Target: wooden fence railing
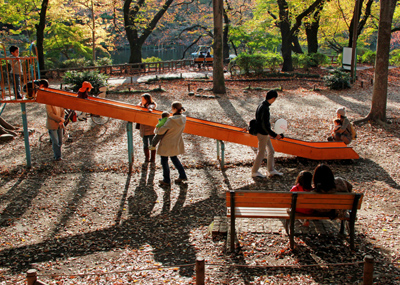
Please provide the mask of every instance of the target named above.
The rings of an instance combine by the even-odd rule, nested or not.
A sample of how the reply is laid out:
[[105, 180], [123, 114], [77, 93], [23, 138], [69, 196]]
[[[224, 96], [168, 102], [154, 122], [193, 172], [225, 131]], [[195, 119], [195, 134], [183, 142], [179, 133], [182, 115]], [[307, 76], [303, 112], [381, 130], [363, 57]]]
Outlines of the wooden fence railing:
[[98, 70], [99, 72], [111, 75], [119, 75], [119, 76], [136, 74], [141, 73], [160, 72], [171, 71], [179, 69], [193, 66], [193, 59], [182, 59], [184, 60], [179, 60], [159, 62], [142, 63], [128, 64], [121, 64], [105, 66], [96, 66], [73, 68], [68, 68], [45, 70], [41, 71], [42, 77], [49, 78], [60, 78], [66, 71], [70, 71], [74, 70], [80, 72], [88, 70]]

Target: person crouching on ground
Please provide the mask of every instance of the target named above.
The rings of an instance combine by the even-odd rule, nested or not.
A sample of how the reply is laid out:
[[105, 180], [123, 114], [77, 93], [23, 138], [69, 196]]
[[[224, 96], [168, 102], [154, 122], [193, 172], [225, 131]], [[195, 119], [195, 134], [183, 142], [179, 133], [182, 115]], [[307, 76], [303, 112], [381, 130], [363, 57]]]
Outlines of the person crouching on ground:
[[168, 163], [168, 158], [170, 158], [173, 163], [179, 174], [179, 178], [175, 180], [175, 184], [179, 184], [183, 182], [188, 180], [184, 169], [180, 161], [177, 156], [184, 153], [184, 144], [182, 136], [183, 131], [185, 127], [186, 121], [186, 116], [182, 114], [185, 110], [180, 102], [176, 101], [172, 103], [171, 108], [172, 117], [169, 117], [163, 126], [155, 130], [155, 134], [164, 134], [163, 138], [160, 142], [157, 152], [161, 157], [161, 163], [163, 170], [163, 180], [159, 181], [161, 186], [168, 186], [171, 184], [170, 175], [170, 171]]
[[349, 131], [350, 126], [350, 122], [346, 116], [346, 111], [344, 107], [342, 108], [338, 108], [336, 112], [337, 116], [337, 117], [341, 122], [341, 126], [335, 130], [335, 131], [332, 137], [328, 137], [328, 141], [339, 141], [344, 142], [347, 146], [352, 141], [352, 137], [350, 129]]
[[274, 90], [269, 90], [266, 96], [266, 100], [261, 103], [258, 107], [256, 111], [257, 130], [258, 148], [258, 152], [252, 168], [252, 177], [255, 178], [256, 177], [265, 178], [266, 176], [260, 173], [259, 169], [264, 158], [266, 150], [267, 152], [267, 168], [269, 176], [282, 175], [282, 173], [277, 171], [274, 167], [274, 149], [271, 142], [270, 137], [278, 139], [282, 139], [282, 136], [272, 131], [270, 123], [270, 112], [269, 108], [275, 101], [279, 94]]

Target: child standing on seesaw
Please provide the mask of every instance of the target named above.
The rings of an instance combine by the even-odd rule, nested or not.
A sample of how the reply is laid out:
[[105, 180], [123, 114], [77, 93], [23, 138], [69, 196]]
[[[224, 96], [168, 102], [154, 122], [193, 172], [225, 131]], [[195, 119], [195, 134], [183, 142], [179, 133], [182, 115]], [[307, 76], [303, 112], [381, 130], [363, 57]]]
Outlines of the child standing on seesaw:
[[[312, 184], [312, 178], [313, 176], [311, 172], [307, 171], [301, 171], [298, 175], [296, 179], [295, 186], [294, 185], [290, 191], [291, 192], [310, 192], [312, 189], [311, 182]], [[296, 209], [296, 212], [304, 214], [312, 214], [314, 210], [308, 209], [304, 209], [298, 208], [300, 209]], [[308, 227], [309, 225], [309, 220], [304, 220], [303, 225], [304, 226]]]
[[[161, 135], [160, 134], [156, 134], [151, 143], [149, 150], [155, 150], [157, 145], [161, 139], [162, 139], [165, 134], [165, 133]], [[170, 114], [169, 112], [164, 111], [162, 114], [160, 120], [159, 118], [159, 122], [156, 126], [157, 130], [158, 129], [164, 125], [168, 118], [169, 118]]]

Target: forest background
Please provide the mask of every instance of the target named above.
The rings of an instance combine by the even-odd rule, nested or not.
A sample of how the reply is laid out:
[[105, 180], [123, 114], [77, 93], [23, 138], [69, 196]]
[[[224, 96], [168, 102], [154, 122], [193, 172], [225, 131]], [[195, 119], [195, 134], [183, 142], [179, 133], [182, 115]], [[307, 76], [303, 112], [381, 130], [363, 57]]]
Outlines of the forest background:
[[[184, 47], [181, 58], [189, 57], [193, 48], [199, 45], [212, 45], [214, 36], [213, 23], [213, 1], [157, 0], [127, 0], [123, 1], [109, 0], [74, 1], [44, 0], [0, 0], [0, 26], [1, 42], [6, 46], [17, 45], [26, 51], [31, 42], [36, 41], [41, 69], [59, 68], [64, 60], [83, 58], [93, 62], [110, 58], [119, 51], [129, 49], [130, 55], [128, 63], [142, 62], [142, 50], [147, 47], [175, 48], [179, 46]], [[283, 70], [293, 70], [292, 53], [323, 53], [329, 55], [341, 54], [343, 47], [351, 47], [353, 38], [353, 22], [357, 21], [357, 55], [373, 62], [377, 41], [379, 14], [379, 1], [371, 0], [359, 0], [359, 11], [355, 13], [356, 1], [298, 0], [233, 0], [224, 2], [223, 11], [223, 46], [224, 58], [228, 58], [230, 54], [249, 53], [281, 53], [283, 57]], [[400, 10], [397, 4], [392, 23], [391, 64], [400, 64]]]

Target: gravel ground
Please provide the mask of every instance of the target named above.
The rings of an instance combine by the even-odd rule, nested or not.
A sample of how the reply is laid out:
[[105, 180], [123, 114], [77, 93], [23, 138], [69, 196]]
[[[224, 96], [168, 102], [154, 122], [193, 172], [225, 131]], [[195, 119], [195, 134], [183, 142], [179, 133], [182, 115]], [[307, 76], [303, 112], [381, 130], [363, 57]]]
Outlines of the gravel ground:
[[[350, 250], [347, 242], [334, 231], [323, 234], [305, 234], [296, 238], [297, 248], [291, 252], [283, 227], [270, 231], [262, 220], [248, 220], [239, 235], [240, 247], [235, 255], [226, 251], [226, 236], [212, 236], [209, 227], [215, 216], [225, 216], [225, 191], [233, 189], [289, 190], [301, 170], [313, 170], [321, 161], [307, 160], [276, 152], [276, 168], [284, 173], [283, 177], [255, 181], [249, 176], [256, 149], [226, 142], [225, 169], [221, 170], [216, 151], [216, 141], [206, 138], [184, 134], [186, 154], [181, 157], [189, 178], [187, 185], [172, 185], [170, 190], [157, 185], [163, 174], [158, 160], [155, 166], [141, 163], [144, 159], [138, 132], [134, 131], [135, 159], [132, 173], [128, 173], [128, 162], [126, 123], [115, 119], [100, 127], [89, 121], [71, 123], [68, 127], [68, 134], [72, 135], [73, 141], [64, 143], [62, 162], [54, 162], [45, 127], [45, 108], [39, 104], [26, 104], [29, 128], [35, 130], [30, 136], [32, 168], [26, 169], [24, 141], [22, 137], [0, 145], [0, 214], [0, 284], [24, 284], [27, 269], [37, 269], [41, 281], [52, 284], [195, 284], [194, 264], [197, 258], [205, 258], [206, 284], [362, 284], [363, 267], [359, 262], [367, 255], [372, 255], [375, 261], [374, 280], [377, 284], [400, 284], [399, 220], [400, 160], [400, 86], [399, 81], [400, 69], [390, 69], [387, 115], [390, 124], [384, 127], [367, 123], [356, 127], [358, 138], [351, 145], [361, 157], [356, 161], [322, 161], [330, 166], [336, 175], [344, 177], [354, 185], [355, 191], [365, 193], [363, 205], [358, 215], [355, 252]], [[136, 104], [141, 94], [121, 93], [121, 89], [151, 89], [161, 85], [167, 92], [152, 94], [160, 110], [168, 110], [172, 101], [181, 100], [189, 116], [245, 127], [254, 114], [257, 105], [264, 99], [266, 92], [259, 90], [244, 91], [245, 87], [282, 88], [277, 101], [271, 106], [272, 122], [283, 117], [290, 124], [286, 136], [309, 141], [325, 140], [336, 108], [346, 106], [350, 120], [361, 118], [368, 113], [371, 103], [373, 69], [358, 72], [358, 79], [365, 81], [362, 89], [358, 80], [351, 90], [330, 91], [320, 81], [311, 80], [226, 82], [227, 94], [216, 98], [188, 96], [188, 80], [163, 81], [153, 84], [134, 84], [114, 87], [108, 98]], [[20, 105], [8, 103], [2, 117], [17, 126], [22, 126]], [[206, 89], [212, 87], [212, 82], [192, 80], [190, 89], [201, 95], [213, 95]], [[177, 177], [177, 170], [171, 170], [172, 178]]]

